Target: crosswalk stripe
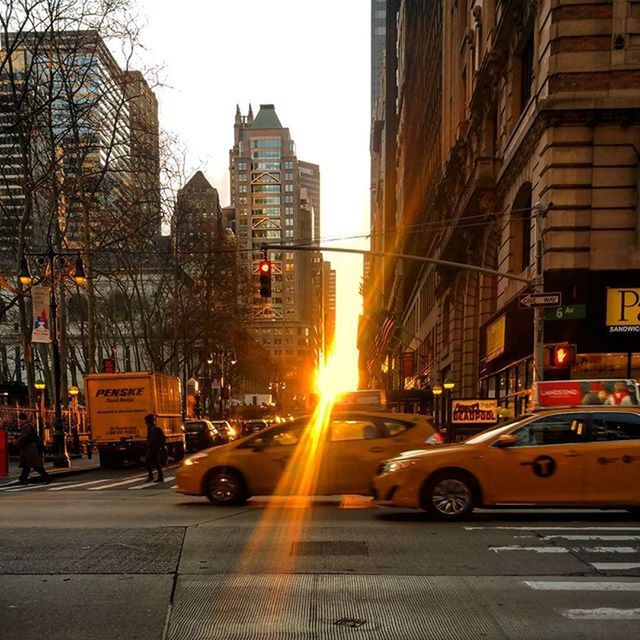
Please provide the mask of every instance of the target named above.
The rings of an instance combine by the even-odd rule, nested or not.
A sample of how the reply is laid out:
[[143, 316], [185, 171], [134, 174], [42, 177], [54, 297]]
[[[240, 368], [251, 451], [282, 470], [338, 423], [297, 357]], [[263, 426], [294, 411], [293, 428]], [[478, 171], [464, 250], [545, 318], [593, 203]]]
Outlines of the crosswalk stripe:
[[597, 570], [606, 571], [625, 570], [640, 569], [640, 563], [636, 562], [598, 562], [594, 563], [589, 563]]
[[[12, 489], [5, 491], [8, 493], [18, 492], [23, 491], [37, 489], [43, 489], [47, 486], [49, 485], [42, 484], [38, 484], [30, 485]], [[61, 484], [67, 481], [61, 481], [60, 484]]]
[[139, 482], [141, 478], [145, 478], [147, 475], [140, 475], [132, 478], [126, 479], [122, 481], [98, 487], [89, 487], [86, 491], [98, 491], [111, 488], [113, 487], [120, 486], [133, 483], [135, 482]]
[[[639, 553], [636, 547], [622, 547], [585, 547], [580, 550], [586, 553], [617, 553], [634, 554]], [[580, 547], [575, 550], [579, 551]]]
[[167, 485], [165, 484], [175, 478], [172, 476], [164, 478], [164, 483], [146, 482], [139, 486], [132, 487], [128, 487], [128, 490], [140, 490], [148, 488], [155, 486], [160, 486]]
[[549, 535], [542, 537], [542, 540], [564, 539], [574, 541], [591, 541], [589, 540], [598, 541], [640, 541], [640, 535]]
[[524, 581], [524, 584], [534, 590], [559, 591], [629, 591], [631, 592], [640, 591], [640, 581], [601, 581]]
[[531, 546], [529, 547], [517, 545], [510, 545], [512, 546], [489, 547], [489, 551], [499, 552], [522, 551], [542, 553], [569, 553], [569, 550], [563, 547], [553, 546]]
[[640, 608], [630, 609], [621, 609], [602, 607], [604, 608], [586, 609], [570, 609], [562, 612], [562, 616], [576, 620], [580, 619], [585, 620], [640, 620]]
[[640, 531], [640, 526], [596, 526], [592, 527], [586, 526], [502, 526], [465, 526], [464, 530], [503, 530], [526, 531]]
[[87, 482], [82, 482], [70, 483], [64, 486], [60, 487], [52, 487], [47, 489], [47, 491], [58, 491], [96, 484], [106, 482], [113, 480], [113, 478], [107, 478], [109, 479], [104, 479]]

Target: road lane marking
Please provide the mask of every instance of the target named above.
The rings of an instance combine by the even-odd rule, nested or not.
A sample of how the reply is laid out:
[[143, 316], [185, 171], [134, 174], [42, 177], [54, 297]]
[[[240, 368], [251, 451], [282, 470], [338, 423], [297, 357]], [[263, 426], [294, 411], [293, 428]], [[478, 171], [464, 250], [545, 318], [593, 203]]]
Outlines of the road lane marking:
[[524, 551], [542, 553], [569, 553], [569, 550], [563, 547], [555, 546], [533, 546], [529, 547], [517, 545], [507, 546], [489, 547], [489, 550], [496, 552]]
[[598, 563], [589, 563], [597, 570], [604, 571], [625, 570], [640, 569], [640, 563], [636, 562], [602, 562]]
[[576, 551], [580, 551], [588, 553], [628, 553], [626, 554], [638, 553], [638, 550], [634, 547], [589, 547], [579, 548], [575, 548]]
[[601, 527], [577, 526], [568, 526], [564, 527], [558, 526], [542, 526], [538, 527], [534, 526], [490, 526], [486, 527], [480, 526], [465, 526], [464, 530], [503, 530], [526, 531], [640, 531], [640, 526], [605, 526]]
[[177, 488], [177, 484], [172, 486], [169, 488], [173, 490]]
[[113, 480], [113, 478], [109, 478], [105, 479], [97, 480], [86, 482], [77, 482], [68, 484], [62, 487], [52, 487], [47, 489], [47, 491], [59, 491], [79, 487], [106, 482]]
[[584, 609], [570, 609], [562, 612], [562, 616], [576, 620], [640, 620], [640, 609], [618, 609], [606, 608]]
[[[16, 488], [5, 491], [8, 493], [30, 490], [35, 489], [42, 489], [47, 486], [49, 486], [44, 483], [40, 484], [36, 484], [27, 486], [23, 486], [19, 488]], [[68, 481], [60, 481], [59, 483], [61, 484]]]
[[591, 540], [596, 541], [640, 541], [640, 535], [548, 535], [542, 537], [542, 540], [546, 540], [561, 539], [575, 541], [587, 541]]
[[151, 482], [146, 482], [141, 485], [133, 487], [128, 487], [128, 490], [140, 490], [148, 488], [152, 488], [154, 485], [159, 488], [166, 484], [175, 478], [171, 476], [165, 478], [163, 483]]
[[627, 591], [631, 592], [640, 591], [640, 581], [601, 582], [595, 581], [524, 581], [524, 584], [534, 590], [559, 591]]
[[107, 489], [114, 487], [132, 483], [137, 482], [141, 479], [146, 477], [146, 475], [142, 475], [136, 476], [132, 478], [125, 479], [125, 480], [98, 487], [89, 487], [86, 491], [97, 491]]

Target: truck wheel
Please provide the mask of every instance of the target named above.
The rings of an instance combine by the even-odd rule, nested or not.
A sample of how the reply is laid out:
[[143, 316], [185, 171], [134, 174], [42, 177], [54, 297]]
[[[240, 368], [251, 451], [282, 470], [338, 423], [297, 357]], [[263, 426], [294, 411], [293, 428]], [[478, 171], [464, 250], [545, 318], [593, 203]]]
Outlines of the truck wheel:
[[209, 500], [214, 504], [220, 506], [237, 506], [245, 503], [247, 499], [247, 494], [242, 476], [233, 470], [218, 470], [209, 474], [205, 480], [205, 492]]
[[185, 454], [185, 448], [183, 444], [179, 444], [174, 447], [173, 452], [173, 457], [175, 462], [179, 462], [180, 461], [184, 458]]

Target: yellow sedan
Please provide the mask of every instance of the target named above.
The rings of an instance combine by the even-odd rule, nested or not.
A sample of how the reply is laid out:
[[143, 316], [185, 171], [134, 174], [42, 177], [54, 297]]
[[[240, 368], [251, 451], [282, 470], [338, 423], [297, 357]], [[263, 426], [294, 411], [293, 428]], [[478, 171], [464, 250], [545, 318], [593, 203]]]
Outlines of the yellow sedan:
[[410, 449], [423, 448], [428, 441], [436, 444], [435, 431], [429, 417], [409, 414], [355, 412], [335, 412], [325, 420], [313, 420], [307, 417], [270, 427], [260, 432], [221, 446], [198, 453], [186, 459], [176, 473], [177, 492], [189, 495], [206, 496], [216, 505], [238, 505], [254, 495], [301, 493], [314, 495], [369, 494], [371, 478], [381, 461]]
[[550, 410], [523, 417], [509, 424], [488, 430], [459, 444], [422, 451], [408, 452], [387, 461], [380, 466], [373, 482], [375, 499], [381, 505], [424, 509], [441, 519], [458, 519], [467, 515], [477, 506], [515, 505], [621, 507], [636, 513], [640, 510], [640, 410], [636, 407], [582, 407], [574, 409]]

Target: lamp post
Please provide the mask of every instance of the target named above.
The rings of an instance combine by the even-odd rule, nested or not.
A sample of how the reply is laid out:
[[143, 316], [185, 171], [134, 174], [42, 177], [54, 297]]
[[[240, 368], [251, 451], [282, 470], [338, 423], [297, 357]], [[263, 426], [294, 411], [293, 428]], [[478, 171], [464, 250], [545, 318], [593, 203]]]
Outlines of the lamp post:
[[221, 418], [225, 418], [226, 408], [226, 401], [231, 399], [231, 386], [226, 381], [228, 366], [236, 365], [237, 359], [235, 352], [231, 350], [219, 347], [212, 353], [212, 363], [215, 359], [218, 367], [220, 388], [219, 405], [219, 410]]
[[442, 428], [441, 403], [441, 398], [443, 391], [442, 386], [438, 385], [434, 385], [432, 388], [432, 392], [434, 399], [434, 417], [436, 428], [439, 432]]
[[443, 386], [445, 391], [444, 395], [445, 413], [445, 420], [448, 436], [449, 442], [452, 435], [451, 431], [452, 409], [452, 392], [455, 387], [455, 383], [449, 378], [444, 380]]
[[58, 337], [57, 314], [56, 279], [56, 269], [60, 270], [67, 266], [73, 257], [75, 261], [75, 269], [72, 277], [78, 286], [82, 286], [87, 280], [81, 256], [77, 253], [61, 252], [55, 250], [51, 244], [47, 253], [25, 253], [21, 259], [18, 279], [23, 288], [31, 285], [33, 280], [29, 268], [28, 257], [34, 258], [37, 264], [42, 267], [48, 266], [51, 281], [50, 294], [50, 339], [53, 356], [53, 376], [54, 386], [53, 390], [54, 422], [54, 467], [70, 467], [70, 460], [66, 448], [66, 442], [62, 411], [61, 386], [61, 364], [60, 347]]
[[38, 393], [38, 433], [42, 441], [44, 442], [44, 391], [46, 387], [45, 383], [41, 380], [37, 380], [34, 384], [34, 386]]
[[68, 388], [68, 393], [71, 400], [71, 407], [73, 419], [71, 429], [72, 438], [74, 453], [79, 455], [80, 451], [80, 443], [78, 425], [79, 420], [78, 401], [79, 387], [73, 385]]

